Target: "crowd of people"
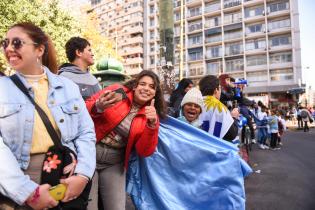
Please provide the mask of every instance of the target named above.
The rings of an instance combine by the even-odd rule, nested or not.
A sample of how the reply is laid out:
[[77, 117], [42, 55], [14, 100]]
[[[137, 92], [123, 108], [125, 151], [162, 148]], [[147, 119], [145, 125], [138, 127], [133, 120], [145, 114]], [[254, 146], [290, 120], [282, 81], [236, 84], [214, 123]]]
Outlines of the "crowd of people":
[[[199, 129], [203, 130], [216, 137], [232, 143], [239, 135], [240, 125], [240, 116], [246, 118], [253, 142], [257, 139], [261, 149], [271, 148], [276, 150], [281, 143], [281, 137], [285, 128], [284, 118], [274, 110], [270, 110], [261, 103], [255, 103], [242, 95], [244, 84], [235, 84], [235, 80], [227, 75], [202, 77], [197, 88], [189, 78], [181, 80], [171, 96], [168, 105], [165, 101], [158, 76], [151, 71], [144, 70], [131, 80], [123, 84], [115, 84], [101, 89], [96, 78], [89, 71], [89, 67], [95, 64], [91, 46], [88, 40], [78, 37], [71, 38], [65, 45], [66, 54], [69, 62], [58, 67], [54, 47], [50, 38], [42, 29], [31, 23], [19, 23], [10, 27], [1, 45], [8, 63], [16, 72], [15, 77], [0, 75], [0, 161], [5, 164], [0, 164], [0, 209], [90, 209], [121, 210], [125, 209], [126, 193], [126, 175], [130, 155], [135, 152], [139, 157], [148, 157], [154, 153], [158, 144], [160, 120], [166, 119], [168, 114]], [[57, 201], [50, 192], [51, 186], [40, 178], [44, 169], [48, 174], [64, 162], [57, 156], [48, 156], [56, 141], [60, 141], [63, 146], [69, 148], [76, 156], [72, 163], [64, 166], [63, 170], [72, 171], [69, 176], [61, 176], [60, 183], [66, 186], [64, 197]], [[312, 118], [310, 114], [305, 115], [305, 109], [299, 109], [298, 114], [304, 122], [304, 130], [308, 130], [308, 123]], [[14, 77], [23, 85], [25, 92], [14, 82]], [[256, 137], [253, 122], [255, 122], [258, 130]], [[56, 136], [51, 135], [51, 130], [57, 134]], [[271, 141], [267, 147], [267, 138]]]

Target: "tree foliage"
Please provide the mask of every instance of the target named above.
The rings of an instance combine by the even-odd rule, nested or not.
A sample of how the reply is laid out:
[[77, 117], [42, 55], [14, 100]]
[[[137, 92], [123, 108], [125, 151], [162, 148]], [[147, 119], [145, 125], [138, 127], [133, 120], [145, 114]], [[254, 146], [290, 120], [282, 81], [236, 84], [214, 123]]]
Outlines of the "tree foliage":
[[[51, 38], [55, 46], [57, 53], [58, 62], [60, 63], [66, 61], [66, 57], [64, 51], [64, 44], [71, 36], [80, 34], [80, 30], [79, 26], [72, 16], [67, 14], [63, 11], [59, 9], [58, 5], [58, 1], [54, 0], [48, 2], [50, 3], [44, 3], [38, 0], [0, 0], [0, 10], [2, 14], [0, 16], [0, 37], [3, 38], [5, 34], [9, 27], [16, 23], [21, 22], [29, 21], [41, 27]], [[8, 69], [2, 53], [0, 60], [1, 69]]]
[[[57, 57], [59, 64], [67, 61], [64, 48], [65, 43], [73, 36], [81, 36], [86, 38], [91, 42], [95, 55], [96, 60], [104, 56], [119, 58], [112, 49], [112, 45], [105, 37], [101, 36], [97, 29], [97, 17], [93, 12], [85, 16], [79, 20], [78, 17], [73, 17], [67, 12], [59, 8], [58, 4], [58, 0], [13, 0], [0, 0], [0, 39], [3, 39], [9, 27], [19, 22], [24, 22], [29, 21], [41, 27], [51, 38], [55, 46], [57, 53]], [[3, 53], [0, 53], [0, 69], [1, 71], [9, 69], [5, 61]]]

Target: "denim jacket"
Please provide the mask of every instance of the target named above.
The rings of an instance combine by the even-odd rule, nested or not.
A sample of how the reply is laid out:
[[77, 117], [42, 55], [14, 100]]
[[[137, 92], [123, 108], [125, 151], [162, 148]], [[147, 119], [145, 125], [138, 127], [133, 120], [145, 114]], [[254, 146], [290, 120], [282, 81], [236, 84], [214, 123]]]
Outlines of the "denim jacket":
[[[28, 197], [36, 188], [39, 185], [31, 180], [28, 175], [24, 175], [23, 170], [27, 169], [30, 159], [30, 153], [32, 141], [32, 135], [34, 123], [34, 115], [35, 109], [29, 100], [15, 85], [8, 77], [0, 77], [0, 193], [12, 199], [19, 204], [23, 204]], [[60, 131], [62, 144], [70, 148], [77, 153], [78, 161], [75, 172], [85, 175], [91, 178], [94, 172], [96, 162], [95, 145], [96, 139], [95, 134], [94, 125], [84, 103], [77, 85], [71, 81], [63, 77], [52, 74], [46, 67], [45, 69], [49, 83], [49, 87], [47, 103], [52, 115], [54, 118]], [[30, 85], [26, 82], [25, 78], [17, 73], [19, 77], [29, 91], [33, 97], [34, 93]]]

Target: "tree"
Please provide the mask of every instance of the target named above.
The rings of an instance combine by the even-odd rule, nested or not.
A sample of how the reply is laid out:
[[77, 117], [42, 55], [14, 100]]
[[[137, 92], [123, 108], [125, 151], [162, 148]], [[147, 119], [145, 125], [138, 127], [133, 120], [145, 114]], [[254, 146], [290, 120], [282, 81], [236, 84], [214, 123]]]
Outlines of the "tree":
[[[86, 6], [86, 7], [82, 9], [84, 11], [80, 13], [83, 14], [87, 14], [81, 16], [82, 34], [83, 37], [87, 39], [91, 43], [94, 54], [95, 60], [98, 61], [102, 58], [106, 57], [110, 58], [114, 58], [120, 61], [122, 61], [122, 57], [117, 54], [113, 49], [113, 43], [100, 33], [100, 31], [98, 27], [100, 25], [98, 19], [97, 14], [92, 10], [90, 6]], [[92, 71], [97, 71], [97, 69], [92, 67]]]
[[[81, 31], [80, 30], [79, 25], [75, 19], [59, 8], [57, 0], [52, 0], [46, 3], [39, 0], [2, 0], [0, 3], [0, 9], [1, 13], [0, 18], [0, 37], [4, 37], [6, 32], [9, 28], [11, 26], [16, 23], [29, 21], [41, 27], [51, 38], [55, 46], [57, 53], [57, 58], [59, 63], [65, 62], [66, 58], [64, 50], [64, 46], [67, 40], [71, 37], [75, 35], [79, 35]], [[9, 69], [5, 61], [3, 54], [1, 54], [0, 59], [0, 67], [1, 71]]]

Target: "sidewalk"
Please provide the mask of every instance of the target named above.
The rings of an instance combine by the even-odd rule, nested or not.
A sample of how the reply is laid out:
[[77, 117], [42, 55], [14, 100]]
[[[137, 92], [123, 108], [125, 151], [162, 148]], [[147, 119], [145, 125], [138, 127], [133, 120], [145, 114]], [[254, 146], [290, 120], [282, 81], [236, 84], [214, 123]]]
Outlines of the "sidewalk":
[[[303, 130], [303, 128], [298, 129], [298, 126], [297, 121], [286, 121], [286, 125], [287, 129], [292, 130]], [[309, 124], [311, 123], [308, 123], [309, 128], [313, 128], [315, 127], [315, 123], [313, 122], [314, 123]]]

